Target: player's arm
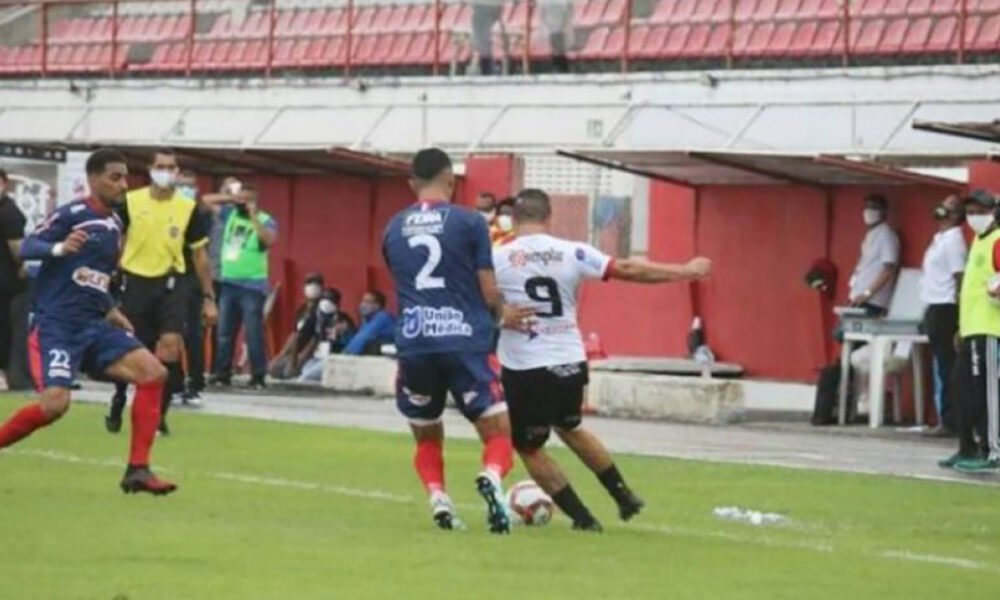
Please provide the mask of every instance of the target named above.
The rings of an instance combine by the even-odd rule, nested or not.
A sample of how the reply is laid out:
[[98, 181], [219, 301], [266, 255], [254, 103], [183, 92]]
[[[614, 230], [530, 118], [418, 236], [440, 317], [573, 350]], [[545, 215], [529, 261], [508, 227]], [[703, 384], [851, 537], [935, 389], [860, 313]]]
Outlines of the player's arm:
[[72, 230], [66, 216], [60, 212], [55, 212], [42, 223], [38, 227], [33, 233], [28, 236], [19, 244], [18, 255], [22, 260], [43, 260], [65, 256], [79, 252], [85, 244], [89, 235], [83, 230]]
[[265, 222], [261, 222], [257, 208], [256, 202], [247, 202], [247, 207], [251, 221], [254, 227], [261, 245], [265, 248], [269, 248], [277, 241], [277, 226], [272, 218], [268, 218]]
[[206, 219], [195, 211], [189, 220], [185, 236], [185, 240], [191, 249], [192, 261], [203, 295], [203, 301], [202, 316], [206, 325], [213, 326], [218, 318], [218, 308], [215, 300], [211, 265], [207, 250], [209, 241]]
[[502, 293], [497, 282], [493, 260], [493, 251], [488, 228], [485, 221], [477, 215], [474, 221], [473, 255], [476, 261], [479, 284], [484, 300], [501, 328], [524, 329], [528, 321], [535, 313], [534, 309], [505, 304]]
[[636, 257], [626, 259], [609, 261], [607, 268], [605, 278], [647, 284], [657, 284], [682, 281], [701, 280], [710, 274], [712, 266], [711, 260], [703, 257], [695, 258], [685, 264], [679, 264], [659, 263]]
[[117, 306], [113, 306], [106, 314], [106, 320], [114, 326], [134, 334], [134, 327], [130, 321]]

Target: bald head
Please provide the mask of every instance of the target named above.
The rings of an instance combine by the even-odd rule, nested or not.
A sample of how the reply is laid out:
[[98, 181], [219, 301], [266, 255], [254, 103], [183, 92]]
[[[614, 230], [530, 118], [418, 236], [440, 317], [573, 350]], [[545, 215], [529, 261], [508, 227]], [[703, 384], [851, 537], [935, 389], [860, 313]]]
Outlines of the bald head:
[[549, 220], [552, 213], [550, 199], [544, 191], [537, 189], [525, 189], [518, 194], [515, 201], [513, 214], [515, 222], [518, 226], [529, 224], [545, 225]]

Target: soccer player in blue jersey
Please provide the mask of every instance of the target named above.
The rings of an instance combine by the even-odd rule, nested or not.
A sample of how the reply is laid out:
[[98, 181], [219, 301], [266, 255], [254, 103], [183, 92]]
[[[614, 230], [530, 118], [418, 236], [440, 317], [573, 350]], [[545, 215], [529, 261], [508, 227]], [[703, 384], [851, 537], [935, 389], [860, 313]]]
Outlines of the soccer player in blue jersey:
[[433, 518], [441, 529], [452, 529], [456, 524], [454, 506], [445, 490], [442, 416], [447, 395], [451, 394], [460, 410], [475, 426], [484, 445], [482, 471], [476, 479], [477, 490], [486, 502], [489, 528], [493, 533], [510, 533], [510, 517], [503, 501], [502, 480], [512, 466], [512, 445], [506, 405], [491, 354], [493, 340], [498, 324], [516, 327], [532, 313], [512, 307], [504, 307], [494, 275], [488, 224], [477, 212], [449, 204], [455, 187], [451, 161], [443, 151], [431, 148], [419, 151], [412, 161], [411, 184], [418, 201], [393, 217], [384, 231], [383, 252], [397, 289], [400, 316], [396, 339], [398, 354], [397, 407], [409, 420], [416, 442], [414, 466], [430, 497]]
[[20, 409], [0, 427], [0, 448], [9, 446], [61, 418], [70, 407], [71, 387], [80, 371], [135, 384], [136, 392], [132, 409], [132, 430], [129, 462], [120, 486], [125, 493], [145, 492], [157, 495], [168, 494], [176, 490], [176, 485], [158, 478], [149, 468], [149, 457], [159, 421], [160, 399], [166, 376], [165, 367], [134, 337], [131, 323], [115, 306], [109, 291], [112, 275], [118, 265], [123, 225], [111, 208], [121, 202], [127, 189], [127, 168], [124, 156], [113, 149], [100, 149], [87, 158], [86, 169], [91, 196], [57, 208], [20, 246], [20, 256], [25, 260], [40, 259], [42, 264], [36, 283], [33, 329], [30, 342], [32, 370], [41, 393], [40, 401]]

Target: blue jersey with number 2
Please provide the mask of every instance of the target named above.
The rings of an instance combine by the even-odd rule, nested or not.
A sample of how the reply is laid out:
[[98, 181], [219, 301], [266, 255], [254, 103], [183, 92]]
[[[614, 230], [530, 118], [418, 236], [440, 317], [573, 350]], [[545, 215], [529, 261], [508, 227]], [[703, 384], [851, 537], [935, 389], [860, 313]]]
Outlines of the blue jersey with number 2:
[[383, 240], [383, 252], [397, 290], [400, 316], [396, 339], [399, 356], [440, 353], [490, 352], [495, 328], [495, 322], [486, 304], [479, 284], [478, 271], [494, 269], [487, 222], [477, 213], [465, 208], [442, 202], [420, 202], [395, 215], [386, 228]]

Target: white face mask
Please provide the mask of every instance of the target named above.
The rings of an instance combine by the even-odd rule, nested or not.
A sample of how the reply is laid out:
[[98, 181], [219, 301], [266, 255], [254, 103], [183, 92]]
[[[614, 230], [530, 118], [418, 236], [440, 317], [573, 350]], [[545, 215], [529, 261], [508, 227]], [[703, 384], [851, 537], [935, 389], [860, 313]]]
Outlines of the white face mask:
[[969, 226], [977, 235], [981, 235], [987, 231], [994, 224], [994, 216], [990, 214], [977, 214], [975, 215], [969, 214], [966, 219]]
[[232, 195], [237, 195], [241, 192], [242, 188], [241, 182], [237, 181], [233, 181], [228, 184], [227, 189], [228, 193]]
[[174, 172], [169, 170], [150, 170], [150, 178], [155, 186], [161, 188], [170, 188], [174, 186], [176, 176]]
[[499, 215], [497, 218], [497, 225], [501, 231], [506, 232], [512, 231], [514, 226], [512, 217], [509, 215]]
[[863, 218], [866, 225], [870, 226], [874, 225], [878, 223], [882, 220], [882, 213], [875, 209], [870, 209], [866, 208], [863, 212]]
[[305, 297], [309, 300], [313, 300], [317, 299], [320, 295], [322, 291], [321, 285], [310, 283], [305, 286], [304, 289]]
[[335, 303], [328, 299], [324, 299], [319, 302], [319, 310], [321, 313], [329, 315], [334, 313], [337, 311], [337, 307]]

